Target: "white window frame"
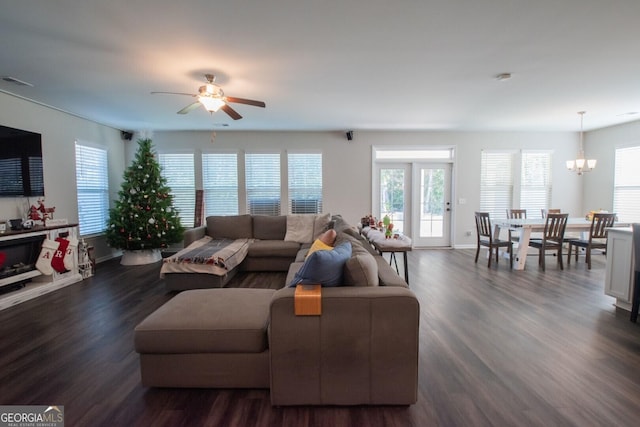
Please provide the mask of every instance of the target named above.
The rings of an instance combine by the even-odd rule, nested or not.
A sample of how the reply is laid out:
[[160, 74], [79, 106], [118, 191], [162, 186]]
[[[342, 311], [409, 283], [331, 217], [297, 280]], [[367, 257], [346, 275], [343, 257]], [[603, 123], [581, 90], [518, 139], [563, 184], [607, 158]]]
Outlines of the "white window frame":
[[640, 174], [637, 173], [638, 160], [640, 159], [640, 145], [633, 146], [620, 147], [615, 149], [614, 175], [613, 210], [617, 215], [618, 221], [625, 223], [640, 223]]
[[[204, 197], [205, 217], [213, 215], [237, 215], [240, 211], [239, 202], [240, 198], [239, 185], [239, 170], [238, 166], [240, 159], [237, 152], [202, 152], [202, 187], [204, 191]], [[224, 169], [214, 167], [214, 160], [223, 160]], [[225, 161], [232, 157], [235, 161], [233, 166]]]
[[515, 200], [520, 200], [516, 196], [516, 179], [517, 151], [513, 150], [482, 150], [481, 155], [480, 198], [480, 211], [485, 212], [489, 212], [492, 218], [502, 218], [506, 217], [506, 209], [513, 208]]
[[102, 234], [106, 229], [109, 216], [109, 196], [108, 151], [105, 147], [81, 141], [75, 141], [76, 190], [79, 230], [80, 236], [85, 237]]
[[[288, 151], [286, 155], [288, 192], [287, 193], [288, 213], [293, 214], [309, 213], [316, 214], [322, 213], [323, 209], [322, 205], [323, 193], [323, 157], [321, 151]], [[302, 167], [296, 167], [298, 162], [303, 162]]]
[[[251, 214], [274, 215], [281, 215], [282, 201], [287, 199], [282, 195], [287, 187], [281, 184], [286, 181], [282, 176], [284, 170], [283, 165], [282, 152], [251, 152], [245, 153], [244, 160], [245, 176], [246, 206], [247, 212]], [[268, 158], [277, 158], [277, 167], [268, 172], [265, 162], [261, 167], [257, 163]], [[274, 178], [271, 186], [267, 187], [257, 185], [266, 181], [266, 179]], [[251, 166], [255, 161], [256, 167]], [[265, 159], [260, 159], [261, 155]]]
[[[195, 220], [195, 155], [193, 151], [163, 151], [157, 153], [157, 157], [161, 170], [162, 176], [167, 180], [167, 184], [170, 188], [173, 199], [173, 207], [178, 210], [181, 225], [186, 228], [193, 228]], [[182, 171], [178, 174], [173, 173], [178, 170]], [[185, 167], [190, 163], [190, 168]]]
[[[527, 218], [539, 218], [543, 215], [541, 209], [549, 209], [552, 198], [552, 184], [553, 150], [513, 150], [487, 149], [482, 151], [481, 155], [480, 210], [489, 212], [492, 218], [506, 218], [507, 209], [528, 209]], [[502, 184], [504, 194], [511, 185], [511, 194], [505, 195], [509, 198], [501, 203], [491, 203], [483, 196], [483, 192], [488, 191], [484, 186], [483, 182], [488, 179], [484, 170], [485, 164], [484, 156], [492, 153], [512, 156], [511, 174], [505, 173], [504, 166], [496, 175], [495, 179], [505, 178]], [[524, 163], [529, 154], [545, 154], [549, 156], [547, 173], [544, 177], [541, 185], [527, 187], [526, 182], [527, 167]], [[529, 207], [524, 199], [530, 191], [537, 192], [544, 191], [544, 203], [535, 204], [535, 207]]]
[[[521, 158], [520, 160], [521, 170], [519, 187], [520, 193], [518, 208], [527, 210], [527, 218], [542, 217], [542, 211], [550, 208], [552, 197], [552, 177], [553, 155], [552, 151], [546, 150], [522, 150], [520, 154]], [[533, 163], [534, 158], [542, 159], [538, 163], [538, 168], [528, 168], [526, 164], [526, 157], [531, 157]], [[546, 167], [546, 171], [540, 175], [540, 167]], [[544, 161], [547, 165], [543, 165]], [[530, 181], [527, 183], [528, 177]], [[527, 196], [530, 199], [526, 200]]]

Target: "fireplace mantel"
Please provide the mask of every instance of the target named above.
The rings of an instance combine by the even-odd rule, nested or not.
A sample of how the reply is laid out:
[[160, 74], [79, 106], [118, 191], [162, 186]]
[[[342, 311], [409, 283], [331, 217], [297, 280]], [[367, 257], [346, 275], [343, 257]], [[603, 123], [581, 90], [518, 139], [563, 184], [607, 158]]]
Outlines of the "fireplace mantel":
[[[44, 276], [37, 270], [33, 270], [0, 279], [0, 286], [5, 286], [13, 283], [26, 282], [24, 288], [0, 294], [0, 310], [4, 309], [80, 281], [82, 277], [78, 270], [77, 250], [74, 249], [73, 261], [73, 268], [69, 271], [62, 273], [55, 272], [51, 275]], [[54, 240], [62, 235], [78, 239], [78, 229], [77, 224], [66, 224], [68, 225], [52, 226], [48, 227], [38, 226], [25, 230], [7, 230], [0, 234], [0, 243], [6, 244], [14, 241], [18, 243], [22, 240], [32, 240], [35, 236]]]

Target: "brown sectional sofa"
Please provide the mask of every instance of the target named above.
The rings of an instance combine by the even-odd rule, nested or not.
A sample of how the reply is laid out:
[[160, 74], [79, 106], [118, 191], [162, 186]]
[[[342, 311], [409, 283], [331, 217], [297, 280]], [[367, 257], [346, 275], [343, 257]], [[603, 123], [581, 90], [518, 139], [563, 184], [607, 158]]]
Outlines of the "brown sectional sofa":
[[[352, 255], [343, 268], [343, 286], [322, 289], [322, 314], [318, 316], [296, 316], [294, 312], [294, 287], [286, 287], [303, 262], [310, 244], [286, 242], [276, 239], [286, 233], [286, 217], [240, 216], [236, 217], [208, 217], [206, 230], [190, 230], [185, 235], [185, 244], [202, 233], [224, 233], [246, 238], [250, 230], [253, 239], [247, 257], [238, 268], [248, 271], [288, 271], [288, 278], [282, 289], [201, 289], [203, 277], [173, 278], [194, 289], [180, 293], [138, 325], [135, 332], [135, 347], [140, 356], [142, 384], [146, 386], [158, 387], [269, 388], [273, 405], [342, 405], [375, 404], [408, 405], [417, 400], [419, 303], [406, 283], [341, 216], [333, 216], [331, 224], [339, 234], [336, 244], [347, 241], [352, 245]], [[230, 230], [234, 220], [245, 226]]]
[[[205, 236], [209, 236], [219, 239], [253, 239], [249, 246], [248, 254], [239, 267], [231, 270], [225, 276], [197, 273], [168, 273], [164, 274], [167, 289], [174, 290], [217, 288], [222, 287], [239, 271], [288, 271], [289, 267], [302, 248], [308, 248], [311, 244], [285, 240], [287, 233], [287, 216], [247, 215], [235, 216], [211, 216], [206, 218], [206, 225], [187, 230], [184, 235], [184, 247]], [[325, 221], [330, 222], [327, 215]], [[323, 231], [319, 230], [316, 235]]]

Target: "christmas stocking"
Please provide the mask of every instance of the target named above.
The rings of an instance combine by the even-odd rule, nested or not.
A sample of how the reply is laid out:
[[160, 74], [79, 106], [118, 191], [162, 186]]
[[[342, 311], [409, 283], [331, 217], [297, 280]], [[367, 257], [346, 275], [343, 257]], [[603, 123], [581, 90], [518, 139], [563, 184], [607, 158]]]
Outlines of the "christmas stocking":
[[64, 255], [63, 262], [66, 270], [72, 270], [74, 266], [74, 259], [75, 250], [78, 245], [78, 240], [72, 237], [68, 239], [68, 245]]
[[53, 273], [52, 262], [53, 257], [55, 252], [58, 247], [57, 243], [49, 239], [45, 239], [42, 244], [41, 252], [36, 262], [36, 267], [42, 274], [46, 275], [50, 275]]
[[67, 271], [64, 264], [64, 259], [67, 248], [69, 244], [69, 240], [65, 238], [59, 238], [61, 237], [55, 239], [56, 242], [58, 242], [58, 246], [53, 255], [51, 262], [51, 264], [54, 270], [60, 273]]

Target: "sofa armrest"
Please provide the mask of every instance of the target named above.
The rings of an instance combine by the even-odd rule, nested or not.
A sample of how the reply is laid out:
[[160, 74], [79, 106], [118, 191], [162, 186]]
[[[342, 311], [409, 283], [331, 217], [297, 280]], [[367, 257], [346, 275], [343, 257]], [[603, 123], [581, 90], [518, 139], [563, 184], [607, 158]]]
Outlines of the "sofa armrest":
[[206, 231], [206, 226], [194, 227], [196, 228], [187, 229], [184, 233], [183, 237], [184, 247], [188, 246], [195, 241], [205, 237]]
[[270, 310], [270, 333], [271, 401], [273, 405], [338, 405], [383, 404], [406, 405], [415, 403], [417, 398], [418, 358], [419, 303], [412, 291], [402, 287], [339, 287], [322, 289], [322, 316], [295, 316], [294, 311], [294, 288], [283, 288], [273, 295]]
[[375, 257], [378, 267], [378, 275], [380, 283], [380, 286], [395, 287], [401, 287], [408, 288], [409, 286], [405, 280], [390, 266], [383, 256], [379, 255]]

